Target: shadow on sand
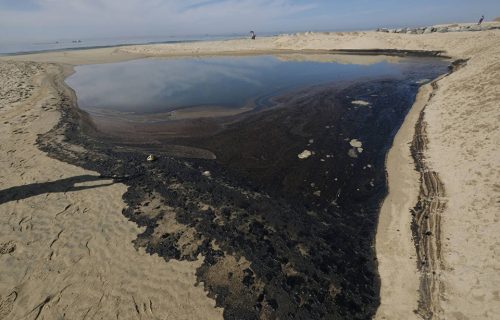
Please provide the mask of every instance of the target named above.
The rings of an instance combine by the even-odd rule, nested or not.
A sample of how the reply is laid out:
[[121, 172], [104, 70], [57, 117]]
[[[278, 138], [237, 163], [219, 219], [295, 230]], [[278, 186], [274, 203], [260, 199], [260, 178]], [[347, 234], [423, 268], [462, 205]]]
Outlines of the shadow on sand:
[[[81, 175], [54, 181], [42, 183], [36, 183], [8, 188], [9, 189], [0, 190], [0, 204], [7, 203], [7, 202], [20, 200], [39, 195], [49, 193], [61, 193], [71, 192], [95, 188], [109, 186], [117, 182], [116, 180], [106, 183], [103, 182], [109, 181], [109, 177], [86, 175]], [[101, 181], [104, 183], [98, 184], [78, 186], [75, 184], [92, 182], [93, 181]]]

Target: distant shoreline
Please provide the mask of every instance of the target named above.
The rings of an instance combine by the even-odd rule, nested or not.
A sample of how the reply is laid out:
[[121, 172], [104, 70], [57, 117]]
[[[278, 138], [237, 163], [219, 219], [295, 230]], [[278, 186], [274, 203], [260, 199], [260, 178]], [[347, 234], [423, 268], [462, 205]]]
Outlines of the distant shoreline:
[[176, 40], [174, 41], [161, 41], [157, 42], [137, 43], [126, 44], [106, 45], [99, 46], [77, 47], [68, 47], [57, 49], [47, 49], [27, 51], [22, 51], [10, 53], [0, 53], [0, 56], [8, 57], [9, 56], [15, 56], [36, 54], [43, 53], [61, 52], [68, 51], [80, 51], [97, 49], [114, 48], [129, 46], [145, 45], [164, 44], [190, 43], [196, 42], [207, 41], [212, 41], [210, 40]]

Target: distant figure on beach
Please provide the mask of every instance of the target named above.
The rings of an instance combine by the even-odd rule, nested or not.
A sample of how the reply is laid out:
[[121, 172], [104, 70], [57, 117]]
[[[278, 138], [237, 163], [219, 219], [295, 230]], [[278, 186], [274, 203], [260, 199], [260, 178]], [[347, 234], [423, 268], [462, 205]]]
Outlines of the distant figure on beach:
[[252, 41], [253, 40], [257, 39], [256, 38], [256, 35], [254, 31], [250, 31]]
[[478, 25], [481, 25], [484, 20], [484, 15], [482, 15], [478, 23]]

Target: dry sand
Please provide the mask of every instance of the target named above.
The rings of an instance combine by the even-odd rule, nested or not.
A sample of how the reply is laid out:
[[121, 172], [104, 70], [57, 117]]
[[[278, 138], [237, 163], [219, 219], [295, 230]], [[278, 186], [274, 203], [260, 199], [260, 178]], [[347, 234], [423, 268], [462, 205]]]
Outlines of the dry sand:
[[[489, 31], [416, 35], [364, 32], [338, 33], [306, 33], [248, 40], [152, 45], [29, 55], [2, 59], [66, 63], [72, 64], [97, 63], [153, 56], [161, 57], [191, 55], [246, 54], [322, 51], [336, 49], [442, 50], [455, 59], [470, 59], [465, 67], [437, 82], [437, 90], [424, 86], [415, 105], [397, 136], [387, 161], [390, 192], [381, 211], [376, 247], [381, 278], [381, 304], [376, 319], [410, 319], [419, 317], [413, 311], [418, 308], [420, 279], [416, 264], [415, 247], [412, 239], [410, 210], [415, 206], [419, 192], [419, 178], [409, 151], [416, 121], [424, 107], [428, 143], [425, 157], [427, 166], [438, 173], [445, 188], [445, 209], [441, 214], [441, 250], [438, 273], [434, 277], [438, 283], [436, 297], [433, 301], [434, 319], [493, 319], [500, 314], [500, 165], [500, 30]], [[200, 287], [194, 287], [196, 263], [164, 262], [159, 258], [134, 249], [131, 242], [140, 230], [121, 216], [123, 186], [116, 184], [72, 192], [43, 194], [22, 200], [1, 204], [0, 242], [7, 253], [1, 255], [0, 314], [8, 314], [8, 319], [16, 319], [27, 315], [33, 319], [38, 312], [46, 313], [48, 319], [64, 313], [82, 317], [89, 309], [89, 318], [118, 314], [136, 318], [138, 309], [143, 317], [166, 316], [211, 319], [222, 315]], [[26, 72], [37, 65], [2, 63], [0, 119], [3, 123], [0, 132], [1, 189], [93, 174], [48, 158], [33, 145], [37, 134], [49, 130], [59, 116], [50, 106], [50, 89], [42, 89], [44, 70]], [[35, 80], [34, 88], [16, 89], [21, 81], [25, 87]], [[15, 102], [19, 93], [29, 91], [31, 95]], [[154, 316], [149, 313], [149, 299], [153, 303]]]
[[500, 38], [491, 38], [464, 52], [464, 57], [471, 57], [467, 66], [439, 82], [439, 89], [427, 107], [425, 118], [428, 124], [429, 149], [427, 155], [429, 166], [439, 173], [446, 190], [446, 208], [442, 215], [442, 271], [440, 281], [444, 287], [441, 300], [443, 311], [442, 318], [453, 319], [497, 319], [500, 313], [500, 121]]

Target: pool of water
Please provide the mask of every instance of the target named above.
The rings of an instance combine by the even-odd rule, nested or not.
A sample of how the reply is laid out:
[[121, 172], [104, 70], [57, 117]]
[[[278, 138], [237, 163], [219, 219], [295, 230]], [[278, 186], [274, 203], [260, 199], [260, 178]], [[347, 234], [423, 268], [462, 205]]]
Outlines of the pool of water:
[[[447, 62], [439, 59], [417, 59], [374, 56], [295, 55], [280, 56], [225, 57], [172, 59], [150, 59], [102, 65], [79, 66], [67, 82], [76, 90], [80, 107], [90, 112], [92, 123], [85, 126], [67, 125], [67, 141], [93, 149], [92, 156], [76, 157], [71, 153], [64, 160], [104, 174], [131, 177], [123, 181], [130, 187], [124, 198], [128, 205], [124, 216], [148, 228], [139, 238], [148, 253], [156, 253], [167, 260], [191, 260], [201, 254], [206, 258], [197, 270], [197, 278], [224, 309], [226, 319], [259, 319], [264, 314], [272, 318], [289, 319], [291, 314], [300, 319], [371, 319], [380, 303], [379, 282], [374, 244], [380, 206], [387, 192], [385, 160], [394, 136], [414, 102], [420, 85], [447, 72]], [[266, 101], [284, 106], [229, 117], [191, 118], [185, 113], [207, 114], [206, 108], [187, 108], [195, 106], [221, 107], [232, 110], [246, 106], [266, 107]], [[164, 223], [177, 223], [184, 227], [172, 233], [164, 233]], [[155, 196], [159, 198], [158, 215], [152, 215], [150, 203]], [[245, 257], [251, 265], [228, 263], [234, 257]], [[183, 120], [173, 121], [171, 115], [164, 117], [162, 112], [184, 114]], [[154, 164], [146, 161], [148, 153], [158, 156]], [[54, 147], [47, 150], [57, 155], [66, 148]], [[307, 159], [298, 158], [306, 151], [310, 153]], [[200, 204], [208, 204], [209, 210], [200, 209]]]
[[370, 58], [327, 55], [293, 55], [271, 56], [260, 56], [188, 58], [164, 59], [146, 59], [107, 64], [78, 66], [75, 73], [66, 80], [67, 84], [75, 90], [80, 108], [88, 111], [103, 110], [137, 114], [160, 113], [182, 108], [198, 106], [208, 107], [241, 108], [247, 106], [256, 106], [252, 103], [257, 100], [265, 102], [270, 97], [301, 87], [347, 81], [382, 78], [423, 80], [435, 68], [442, 68], [443, 62], [437, 59], [420, 59], [386, 57]]

